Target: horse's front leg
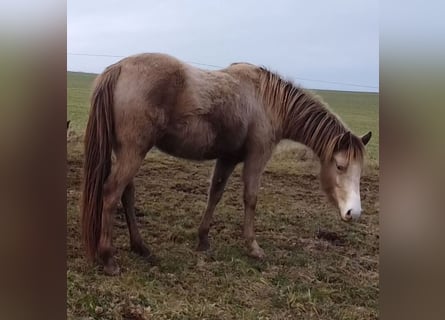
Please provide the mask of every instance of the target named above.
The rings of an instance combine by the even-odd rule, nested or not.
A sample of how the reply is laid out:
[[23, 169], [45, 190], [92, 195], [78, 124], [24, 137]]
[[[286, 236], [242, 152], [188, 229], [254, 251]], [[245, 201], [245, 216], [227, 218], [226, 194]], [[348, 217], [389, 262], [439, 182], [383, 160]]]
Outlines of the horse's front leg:
[[244, 196], [245, 216], [243, 233], [248, 251], [250, 256], [260, 259], [265, 257], [264, 251], [257, 243], [254, 229], [255, 209], [257, 201], [257, 196], [260, 184], [260, 179], [267, 162], [270, 157], [270, 152], [265, 153], [264, 152], [249, 155], [245, 161], [243, 170], [244, 192]]

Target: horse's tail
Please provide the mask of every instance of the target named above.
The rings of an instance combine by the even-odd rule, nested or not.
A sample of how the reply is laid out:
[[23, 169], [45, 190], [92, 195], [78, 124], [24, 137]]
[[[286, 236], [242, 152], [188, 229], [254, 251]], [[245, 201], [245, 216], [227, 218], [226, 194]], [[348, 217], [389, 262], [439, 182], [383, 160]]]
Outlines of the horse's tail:
[[81, 216], [82, 238], [86, 251], [87, 256], [91, 261], [96, 257], [101, 231], [101, 225], [103, 205], [103, 194], [104, 184], [106, 179], [110, 173], [111, 165], [111, 157], [114, 132], [113, 109], [113, 98], [115, 85], [120, 74], [121, 67], [118, 63], [109, 67], [97, 78], [91, 100], [91, 106], [90, 113], [85, 135], [83, 190], [81, 208]]

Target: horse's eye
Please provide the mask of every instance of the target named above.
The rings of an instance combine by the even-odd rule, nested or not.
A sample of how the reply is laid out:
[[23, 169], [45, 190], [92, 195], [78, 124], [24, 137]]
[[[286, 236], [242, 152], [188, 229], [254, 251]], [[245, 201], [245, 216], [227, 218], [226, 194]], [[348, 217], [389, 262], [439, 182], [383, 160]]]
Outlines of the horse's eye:
[[344, 171], [347, 169], [345, 168], [347, 167], [343, 166], [337, 164], [336, 166], [338, 170], [343, 172]]

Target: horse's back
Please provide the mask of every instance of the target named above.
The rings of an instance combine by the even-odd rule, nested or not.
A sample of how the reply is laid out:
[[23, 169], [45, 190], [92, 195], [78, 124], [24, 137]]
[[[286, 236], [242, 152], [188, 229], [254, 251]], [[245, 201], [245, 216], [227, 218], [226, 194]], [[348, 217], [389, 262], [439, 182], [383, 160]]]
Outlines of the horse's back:
[[116, 105], [114, 114], [121, 115], [121, 121], [132, 119], [133, 123], [140, 126], [133, 130], [150, 130], [156, 137], [156, 147], [172, 155], [192, 159], [210, 159], [226, 156], [238, 156], [242, 151], [245, 141], [252, 111], [253, 99], [250, 91], [246, 90], [242, 80], [228, 72], [231, 67], [217, 71], [207, 71], [194, 67], [168, 55], [152, 53], [129, 57], [121, 61], [122, 72], [115, 90]]

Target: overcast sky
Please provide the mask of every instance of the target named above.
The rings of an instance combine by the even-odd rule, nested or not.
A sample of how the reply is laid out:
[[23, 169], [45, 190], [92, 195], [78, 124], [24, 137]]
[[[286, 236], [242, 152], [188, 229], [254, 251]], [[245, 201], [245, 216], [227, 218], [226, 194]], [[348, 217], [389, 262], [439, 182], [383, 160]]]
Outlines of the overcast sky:
[[[69, 0], [67, 6], [68, 31], [67, 38], [67, 70], [99, 73], [108, 65], [120, 59], [116, 57], [73, 55], [79, 54], [125, 56], [143, 52], [164, 52], [185, 61], [224, 67], [233, 62], [244, 61], [265, 66], [309, 88], [363, 91], [378, 91], [379, 79], [379, 32], [378, 1], [339, 0], [335, 1], [313, 1], [277, 0], [269, 1], [247, 0], [201, 1], [161, 0], [157, 1]], [[195, 66], [208, 69], [217, 69], [217, 67], [194, 64]], [[336, 84], [327, 82], [338, 82], [346, 84]], [[354, 86], [349, 84], [362, 85], [367, 87]], [[310, 81], [304, 79], [321, 80]]]

